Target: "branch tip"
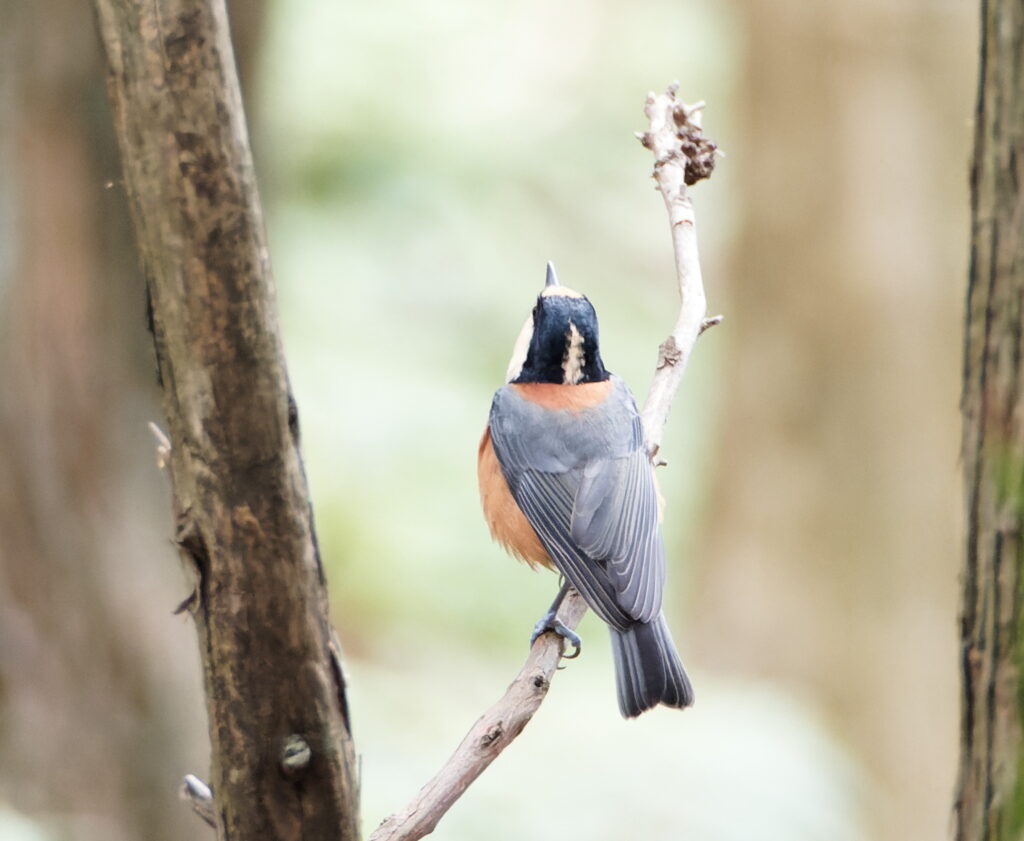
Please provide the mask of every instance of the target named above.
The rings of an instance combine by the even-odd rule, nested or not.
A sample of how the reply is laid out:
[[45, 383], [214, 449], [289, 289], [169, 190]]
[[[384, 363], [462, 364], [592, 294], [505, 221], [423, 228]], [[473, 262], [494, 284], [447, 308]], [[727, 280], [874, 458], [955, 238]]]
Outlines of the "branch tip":
[[702, 334], [707, 330], [719, 324], [721, 324], [724, 319], [723, 315], [719, 314], [711, 317], [705, 318], [702, 322], [698, 335]]
[[156, 440], [156, 447], [157, 465], [159, 469], [164, 469], [170, 461], [170, 457], [172, 450], [171, 442], [169, 438], [159, 425], [152, 421], [148, 423], [148, 427]]
[[200, 598], [198, 588], [194, 586], [188, 596], [180, 602], [172, 612], [172, 615], [180, 615], [187, 611], [191, 614], [195, 614], [199, 607], [200, 603]]
[[184, 778], [180, 793], [182, 798], [189, 802], [194, 812], [205, 822], [212, 827], [216, 827], [216, 818], [213, 794], [208, 785], [195, 775], [187, 774]]

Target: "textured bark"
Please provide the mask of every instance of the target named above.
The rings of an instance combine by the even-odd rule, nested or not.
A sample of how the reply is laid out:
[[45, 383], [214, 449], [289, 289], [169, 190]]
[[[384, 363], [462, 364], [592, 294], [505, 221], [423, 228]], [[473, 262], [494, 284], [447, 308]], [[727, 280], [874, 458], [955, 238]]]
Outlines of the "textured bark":
[[[282, 356], [266, 243], [224, 7], [222, 0], [96, 0], [101, 37], [109, 64], [109, 90], [138, 244], [146, 274], [157, 361], [172, 448], [170, 463], [178, 519], [176, 541], [196, 575], [196, 590], [187, 605], [195, 618], [204, 668], [218, 838], [229, 839], [357, 839], [357, 789], [343, 684], [327, 615], [326, 594], [298, 446], [297, 419]], [[310, 748], [308, 763], [295, 745]]]
[[1024, 5], [1018, 0], [983, 0], [979, 82], [972, 177], [972, 248], [967, 304], [963, 402], [964, 430], [963, 448], [967, 490], [967, 539], [961, 631], [963, 694], [960, 773], [956, 809], [956, 841], [1024, 838], [1024, 758], [1021, 741], [1024, 704], [1020, 674], [1024, 653], [1021, 603], [1024, 563], [1024, 371], [1022, 367], [1022, 302], [1024, 298], [1024, 201], [1019, 168], [1024, 158]]

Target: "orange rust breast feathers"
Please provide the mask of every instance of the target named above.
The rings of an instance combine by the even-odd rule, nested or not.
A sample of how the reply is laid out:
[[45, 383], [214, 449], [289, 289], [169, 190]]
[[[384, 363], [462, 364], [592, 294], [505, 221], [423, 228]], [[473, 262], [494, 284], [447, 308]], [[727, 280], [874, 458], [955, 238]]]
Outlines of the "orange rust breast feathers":
[[552, 561], [533, 528], [513, 498], [494, 451], [489, 426], [485, 430], [479, 446], [478, 461], [478, 476], [481, 500], [485, 518], [493, 538], [515, 557], [526, 562], [533, 567], [540, 565], [553, 569]]

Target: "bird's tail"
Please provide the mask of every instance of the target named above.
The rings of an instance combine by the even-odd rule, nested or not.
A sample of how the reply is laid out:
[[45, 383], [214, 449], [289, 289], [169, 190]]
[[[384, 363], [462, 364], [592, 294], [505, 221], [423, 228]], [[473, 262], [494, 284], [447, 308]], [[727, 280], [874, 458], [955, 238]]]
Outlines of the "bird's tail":
[[659, 704], [681, 708], [690, 706], [694, 700], [693, 690], [674, 645], [664, 616], [660, 614], [651, 623], [635, 623], [625, 631], [611, 629], [612, 647], [614, 656], [619, 707], [623, 717], [634, 717]]

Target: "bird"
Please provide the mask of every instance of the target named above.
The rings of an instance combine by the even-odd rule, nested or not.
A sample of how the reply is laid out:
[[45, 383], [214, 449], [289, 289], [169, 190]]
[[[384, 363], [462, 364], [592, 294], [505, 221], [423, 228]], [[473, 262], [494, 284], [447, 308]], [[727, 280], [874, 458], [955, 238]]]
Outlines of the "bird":
[[614, 658], [618, 705], [623, 718], [633, 718], [658, 705], [685, 709], [695, 701], [692, 686], [678, 654], [662, 610], [666, 575], [665, 553], [661, 529], [661, 503], [636, 401], [625, 382], [605, 368], [600, 352], [597, 315], [587, 297], [561, 284], [549, 261], [544, 286], [516, 342], [504, 385], [496, 391], [478, 451], [478, 475], [482, 508], [492, 537], [514, 556], [532, 566], [557, 570], [564, 582], [552, 606], [536, 626], [530, 642], [549, 629], [567, 638], [579, 655], [581, 639], [556, 619], [558, 607], [571, 586], [609, 627]]

